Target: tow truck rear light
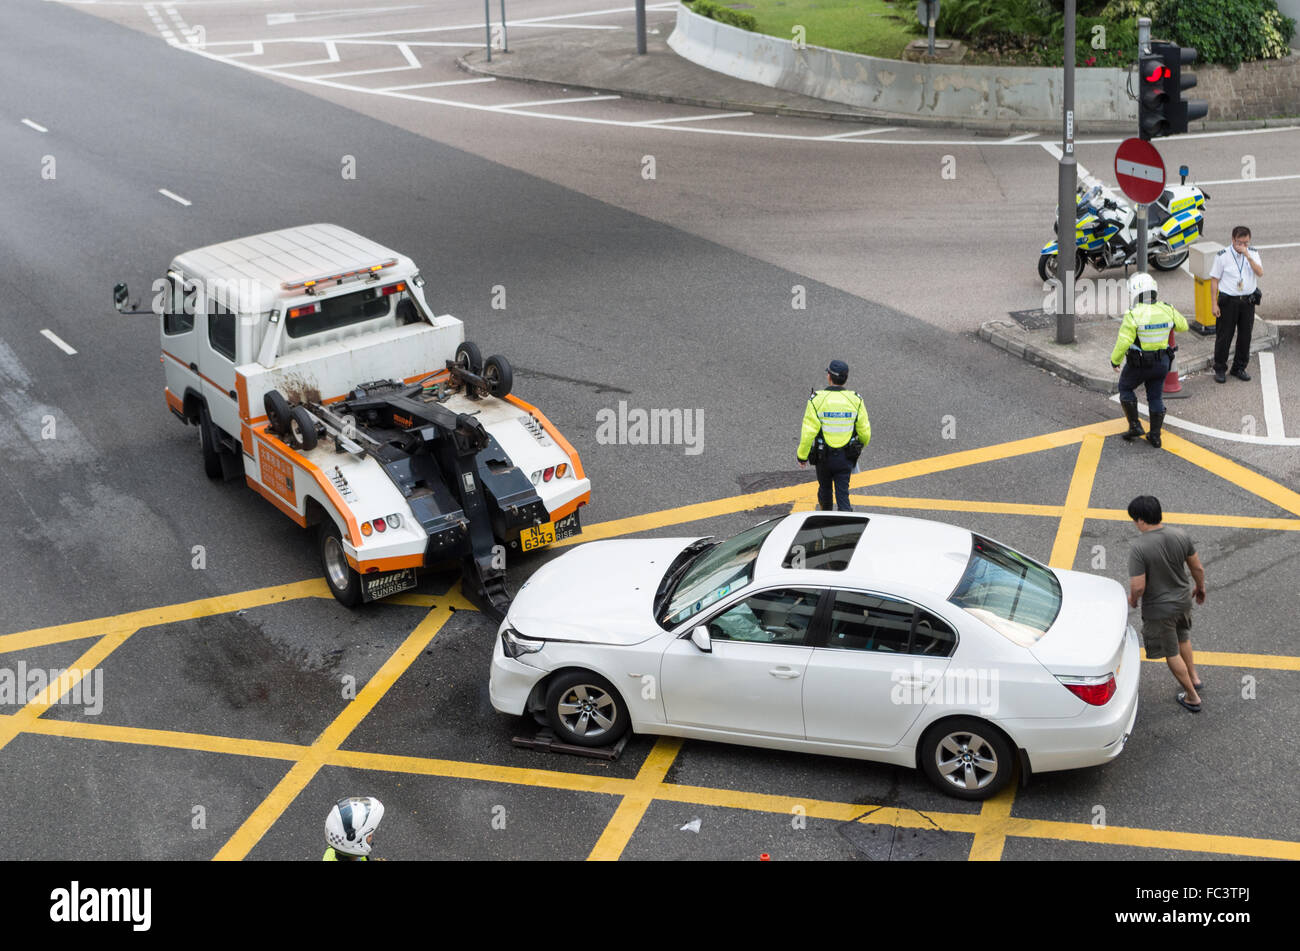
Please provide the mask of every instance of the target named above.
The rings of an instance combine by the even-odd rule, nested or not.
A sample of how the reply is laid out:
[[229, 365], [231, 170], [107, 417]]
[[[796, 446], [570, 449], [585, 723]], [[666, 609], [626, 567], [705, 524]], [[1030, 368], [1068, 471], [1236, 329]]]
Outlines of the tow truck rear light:
[[370, 522], [366, 521], [361, 524], [361, 531], [363, 535], [368, 537], [372, 534], [373, 530]]
[[558, 479], [564, 477], [568, 468], [567, 464], [560, 464], [555, 467], [555, 477]]
[[388, 515], [387, 522], [390, 528], [397, 529], [401, 526], [401, 520], [399, 514], [396, 513]]
[[406, 282], [400, 282], [398, 283], [383, 287], [380, 291], [380, 296], [388, 296], [395, 293], [404, 292], [407, 288]]
[[539, 483], [541, 479], [542, 475], [542, 470], [537, 470], [532, 473], [530, 478], [532, 483], [535, 485]]
[[1116, 691], [1115, 677], [1113, 673], [1097, 677], [1080, 677], [1058, 676], [1057, 679], [1072, 693], [1090, 705], [1099, 706], [1105, 705], [1114, 695]]
[[555, 467], [548, 467], [543, 474], [543, 481], [548, 483], [552, 479], [555, 471]]
[[381, 533], [385, 531], [387, 527], [385, 519], [381, 517], [382, 518], [376, 518], [373, 523], [376, 530]]
[[320, 308], [319, 304], [313, 304], [292, 308], [288, 311], [288, 318], [295, 318], [319, 312]]

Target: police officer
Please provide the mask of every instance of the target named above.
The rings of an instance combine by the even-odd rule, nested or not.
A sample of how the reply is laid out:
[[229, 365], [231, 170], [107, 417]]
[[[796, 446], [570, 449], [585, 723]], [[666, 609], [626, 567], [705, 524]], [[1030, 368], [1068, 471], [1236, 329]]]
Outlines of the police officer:
[[378, 799], [373, 797], [347, 797], [338, 801], [330, 810], [325, 823], [327, 847], [323, 857], [323, 861], [368, 861], [371, 856], [374, 835], [384, 814], [384, 807]]
[[850, 475], [862, 450], [870, 441], [870, 423], [861, 396], [844, 388], [849, 370], [848, 365], [840, 360], [832, 360], [827, 367], [828, 385], [824, 390], [813, 392], [806, 406], [797, 456], [800, 468], [806, 468], [810, 459], [815, 464], [819, 483], [818, 502], [820, 510], [831, 510], [833, 484], [837, 510], [851, 511], [848, 495]]
[[1235, 332], [1237, 340], [1231, 375], [1243, 381], [1252, 379], [1246, 370], [1250, 357], [1250, 345], [1255, 314], [1257, 279], [1264, 274], [1258, 251], [1250, 245], [1251, 233], [1248, 227], [1238, 226], [1232, 230], [1232, 247], [1219, 250], [1212, 265], [1210, 275], [1213, 312], [1216, 319], [1216, 336], [1213, 367], [1216, 383], [1225, 383], [1228, 356]]
[[1129, 430], [1121, 435], [1126, 440], [1132, 440], [1145, 434], [1138, 416], [1136, 386], [1145, 384], [1150, 414], [1150, 432], [1146, 434], [1147, 441], [1155, 448], [1161, 447], [1160, 435], [1165, 412], [1162, 390], [1172, 362], [1172, 352], [1169, 348], [1171, 330], [1188, 331], [1188, 324], [1183, 315], [1167, 303], [1156, 303], [1158, 285], [1148, 273], [1136, 273], [1129, 280], [1131, 307], [1124, 315], [1111, 360], [1113, 369], [1120, 371], [1120, 361], [1127, 361], [1119, 380], [1120, 401], [1129, 424]]

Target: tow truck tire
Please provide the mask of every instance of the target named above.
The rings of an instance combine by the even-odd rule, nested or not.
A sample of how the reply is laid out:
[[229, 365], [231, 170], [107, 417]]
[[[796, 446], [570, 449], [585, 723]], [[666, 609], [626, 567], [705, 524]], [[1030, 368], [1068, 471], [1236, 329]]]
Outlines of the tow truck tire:
[[466, 340], [457, 347], [454, 362], [461, 368], [476, 375], [480, 373], [483, 366], [483, 362], [480, 350], [475, 344]]
[[266, 393], [264, 399], [264, 406], [268, 419], [270, 432], [283, 437], [289, 431], [290, 407], [287, 401], [279, 391], [273, 389]]
[[545, 711], [549, 724], [562, 742], [587, 747], [609, 746], [620, 739], [630, 726], [630, 715], [622, 698], [608, 681], [596, 674], [580, 670], [571, 670], [556, 677], [550, 684], [546, 692]]
[[320, 524], [318, 537], [323, 572], [327, 585], [337, 601], [350, 608], [359, 604], [361, 600], [361, 583], [359, 575], [348, 562], [342, 544], [340, 531], [331, 517], [325, 516]]
[[303, 407], [299, 406], [292, 409], [289, 415], [289, 437], [295, 448], [304, 451], [310, 451], [316, 447], [318, 440], [317, 424], [310, 412]]
[[217, 480], [223, 478], [223, 470], [220, 453], [213, 430], [213, 425], [205, 405], [200, 407], [198, 425], [202, 457], [205, 474], [211, 479]]
[[513, 383], [512, 368], [504, 356], [494, 355], [488, 358], [484, 366], [482, 375], [484, 380], [489, 384], [491, 394], [495, 397], [502, 398], [511, 392]]

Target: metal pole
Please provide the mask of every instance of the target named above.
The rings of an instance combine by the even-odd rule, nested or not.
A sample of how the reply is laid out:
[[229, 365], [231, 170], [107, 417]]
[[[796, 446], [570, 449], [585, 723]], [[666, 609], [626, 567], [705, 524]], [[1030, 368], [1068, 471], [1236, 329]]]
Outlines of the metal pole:
[[1058, 277], [1060, 281], [1060, 305], [1057, 310], [1056, 342], [1062, 344], [1075, 343], [1074, 293], [1076, 245], [1075, 238], [1077, 164], [1074, 147], [1074, 75], [1076, 18], [1076, 0], [1065, 0], [1064, 25], [1063, 139], [1058, 181]]
[[[1136, 269], [1138, 273], [1146, 273], [1148, 269], [1148, 204], [1135, 204], [1135, 225], [1137, 233]], [[1151, 19], [1144, 17], [1139, 17], [1138, 24], [1139, 64], [1143, 53], [1149, 51], [1151, 36]], [[1137, 135], [1140, 137], [1142, 133], [1140, 126]]]
[[485, 14], [486, 60], [490, 63], [492, 59], [491, 48], [490, 11], [490, 0], [484, 0]]
[[635, 5], [635, 23], [637, 42], [637, 51], [638, 55], [644, 55], [647, 51], [646, 26], [646, 9], [645, 0], [636, 0]]
[[935, 35], [935, 21], [936, 17], [935, 4], [935, 0], [926, 0], [928, 43], [928, 55], [932, 57], [936, 54], [934, 45]]
[[502, 52], [508, 52], [508, 43], [506, 17], [505, 0], [500, 0], [501, 20], [501, 25], [503, 40], [503, 47]]

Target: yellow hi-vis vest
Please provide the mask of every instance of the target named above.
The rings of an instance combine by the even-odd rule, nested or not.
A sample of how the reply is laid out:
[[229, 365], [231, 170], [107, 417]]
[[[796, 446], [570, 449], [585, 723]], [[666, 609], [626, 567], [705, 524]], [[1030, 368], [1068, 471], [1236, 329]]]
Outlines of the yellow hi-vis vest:
[[[323, 856], [323, 861], [343, 861], [333, 847], [328, 847]], [[363, 856], [349, 857], [348, 860], [367, 861], [369, 857]]]
[[1125, 353], [1132, 347], [1148, 352], [1168, 349], [1170, 330], [1184, 332], [1189, 329], [1186, 319], [1172, 306], [1163, 302], [1137, 304], [1124, 314], [1115, 347], [1111, 356], [1111, 365], [1118, 366], [1124, 358]]
[[855, 431], [864, 447], [870, 440], [870, 428], [869, 419], [862, 400], [855, 392], [833, 387], [816, 392], [807, 402], [797, 456], [800, 461], [806, 461], [819, 431], [829, 448], [840, 448], [847, 445]]

